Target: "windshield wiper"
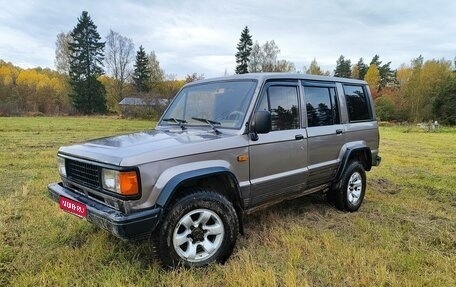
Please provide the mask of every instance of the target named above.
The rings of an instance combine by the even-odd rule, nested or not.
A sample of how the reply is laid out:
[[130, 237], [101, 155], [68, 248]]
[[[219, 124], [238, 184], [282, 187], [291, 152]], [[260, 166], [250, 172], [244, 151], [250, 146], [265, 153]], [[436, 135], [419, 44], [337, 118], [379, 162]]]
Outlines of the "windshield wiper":
[[218, 130], [216, 128], [214, 125], [221, 125], [221, 123], [216, 121], [213, 121], [208, 119], [192, 117], [192, 119], [203, 122], [207, 123], [215, 132], [216, 134], [220, 134], [222, 133]]
[[161, 120], [163, 121], [170, 122], [174, 122], [180, 126], [182, 130], [184, 130], [187, 128], [183, 125], [188, 122], [185, 120], [174, 118], [165, 118]]

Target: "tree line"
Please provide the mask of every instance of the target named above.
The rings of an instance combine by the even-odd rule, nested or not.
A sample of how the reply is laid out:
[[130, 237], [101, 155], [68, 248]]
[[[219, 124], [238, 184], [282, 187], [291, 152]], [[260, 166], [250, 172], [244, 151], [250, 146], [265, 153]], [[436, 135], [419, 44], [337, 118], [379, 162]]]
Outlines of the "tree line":
[[[309, 67], [296, 72], [317, 75], [350, 78], [364, 80], [368, 83], [375, 102], [377, 115], [380, 120], [388, 121], [411, 122], [432, 121], [436, 120], [444, 124], [456, 125], [456, 73], [454, 69], [456, 65], [456, 57], [454, 63], [444, 59], [433, 59], [425, 61], [421, 55], [411, 60], [409, 64], [402, 64], [396, 71], [390, 67], [391, 62], [382, 62], [379, 55], [374, 55], [369, 64], [365, 63], [362, 57], [354, 64], [341, 54], [336, 63], [335, 69], [331, 72], [322, 70], [315, 57], [311, 62]], [[237, 47], [236, 60], [236, 74], [259, 72], [286, 72], [295, 71], [295, 65], [291, 62], [276, 59], [280, 50], [272, 39], [261, 46], [256, 41], [254, 45], [247, 25], [242, 31]]]
[[126, 97], [139, 97], [146, 100], [161, 98], [170, 99], [185, 83], [204, 78], [204, 75], [194, 74], [188, 74], [184, 80], [178, 80], [175, 75], [168, 74], [162, 69], [154, 51], [146, 52], [143, 46], [139, 47], [136, 53], [133, 41], [117, 32], [111, 30], [103, 41], [97, 30], [97, 27], [87, 12], [83, 11], [77, 22], [76, 26], [68, 33], [62, 32], [57, 35], [55, 55], [55, 70], [38, 68], [28, 69], [23, 69], [0, 59], [0, 115], [79, 114], [94, 114], [119, 113], [119, 102]]
[[[147, 100], [161, 98], [170, 99], [187, 82], [203, 79], [204, 75], [195, 73], [187, 75], [185, 80], [177, 80], [175, 76], [167, 74], [161, 67], [154, 51], [146, 51], [141, 44], [136, 51], [133, 41], [117, 32], [111, 30], [103, 41], [94, 23], [87, 12], [83, 11], [72, 31], [57, 34], [55, 57], [55, 70], [38, 68], [22, 69], [0, 59], [0, 115], [47, 114], [90, 114], [119, 113], [119, 102], [126, 97], [138, 97]], [[235, 74], [257, 72], [291, 72], [360, 79], [368, 82], [376, 105], [377, 115], [381, 120], [414, 122], [436, 120], [446, 124], [456, 124], [456, 76], [452, 62], [444, 59], [425, 60], [420, 56], [394, 70], [390, 66], [391, 62], [381, 62], [379, 55], [375, 55], [367, 65], [362, 57], [354, 64], [342, 55], [337, 59], [335, 69], [331, 71], [323, 71], [314, 57], [308, 68], [298, 71], [292, 62], [279, 58], [280, 49], [273, 39], [261, 44], [253, 39], [247, 26], [242, 31], [237, 47]]]
[[33, 69], [22, 69], [10, 63], [0, 60], [0, 115], [47, 114], [55, 114], [68, 113], [70, 109], [71, 104], [68, 96], [70, 89], [69, 83], [66, 76], [50, 69], [35, 68]]

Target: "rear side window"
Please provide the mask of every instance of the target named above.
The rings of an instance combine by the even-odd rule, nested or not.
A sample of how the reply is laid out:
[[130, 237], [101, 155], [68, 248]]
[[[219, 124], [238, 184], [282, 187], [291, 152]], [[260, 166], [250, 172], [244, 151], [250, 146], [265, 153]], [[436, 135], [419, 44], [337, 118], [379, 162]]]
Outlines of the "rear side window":
[[347, 109], [350, 122], [362, 121], [371, 120], [372, 118], [372, 114], [370, 110], [370, 106], [368, 97], [364, 90], [365, 89], [361, 86], [344, 85], [344, 89], [347, 106]]
[[304, 90], [306, 101], [307, 117], [308, 123], [308, 127], [323, 126], [336, 124], [340, 123], [339, 116], [338, 105], [336, 99], [336, 92], [334, 87], [322, 87], [304, 86]]

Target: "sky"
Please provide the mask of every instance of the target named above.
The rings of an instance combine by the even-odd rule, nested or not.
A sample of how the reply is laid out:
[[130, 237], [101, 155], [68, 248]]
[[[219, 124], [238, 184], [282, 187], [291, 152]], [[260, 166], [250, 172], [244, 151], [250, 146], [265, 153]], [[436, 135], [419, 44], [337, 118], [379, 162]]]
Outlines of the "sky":
[[321, 68], [332, 72], [340, 55], [356, 63], [361, 56], [368, 65], [374, 55], [378, 54], [384, 63], [391, 61], [391, 67], [396, 68], [421, 55], [426, 59], [442, 59], [453, 60], [456, 55], [456, 0], [415, 1], [403, 0], [353, 0], [349, 1], [335, 0], [292, 0], [288, 1], [252, 0], [196, 0], [192, 1], [176, 0], [161, 1], [151, 0], [97, 0], [43, 0], [39, 1], [23, 0], [10, 1], [0, 0], [0, 58], [23, 68], [40, 67], [54, 68], [56, 37], [58, 33], [72, 31], [83, 10], [88, 12], [103, 39], [112, 30], [133, 40], [136, 51], [141, 44], [147, 52], [155, 51], [161, 66], [166, 73], [182, 79], [188, 74], [197, 73], [209, 78], [234, 73], [236, 48], [242, 29], [247, 25], [254, 40], [261, 44], [273, 39], [281, 51], [278, 58], [293, 62], [298, 70], [304, 70], [315, 57]]

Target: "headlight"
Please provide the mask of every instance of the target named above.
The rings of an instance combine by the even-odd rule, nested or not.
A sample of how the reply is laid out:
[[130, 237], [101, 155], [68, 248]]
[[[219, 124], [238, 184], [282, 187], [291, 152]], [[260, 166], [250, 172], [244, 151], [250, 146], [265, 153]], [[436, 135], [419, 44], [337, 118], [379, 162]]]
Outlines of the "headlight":
[[118, 177], [118, 171], [107, 169], [102, 169], [102, 176], [103, 188], [111, 191], [118, 192], [120, 190]]
[[139, 189], [137, 173], [134, 171], [119, 171], [108, 169], [102, 168], [102, 180], [103, 188], [117, 193], [123, 195], [135, 195], [139, 193]]
[[61, 157], [57, 157], [57, 165], [59, 173], [61, 176], [65, 177], [67, 176], [66, 171], [65, 163], [65, 159]]

